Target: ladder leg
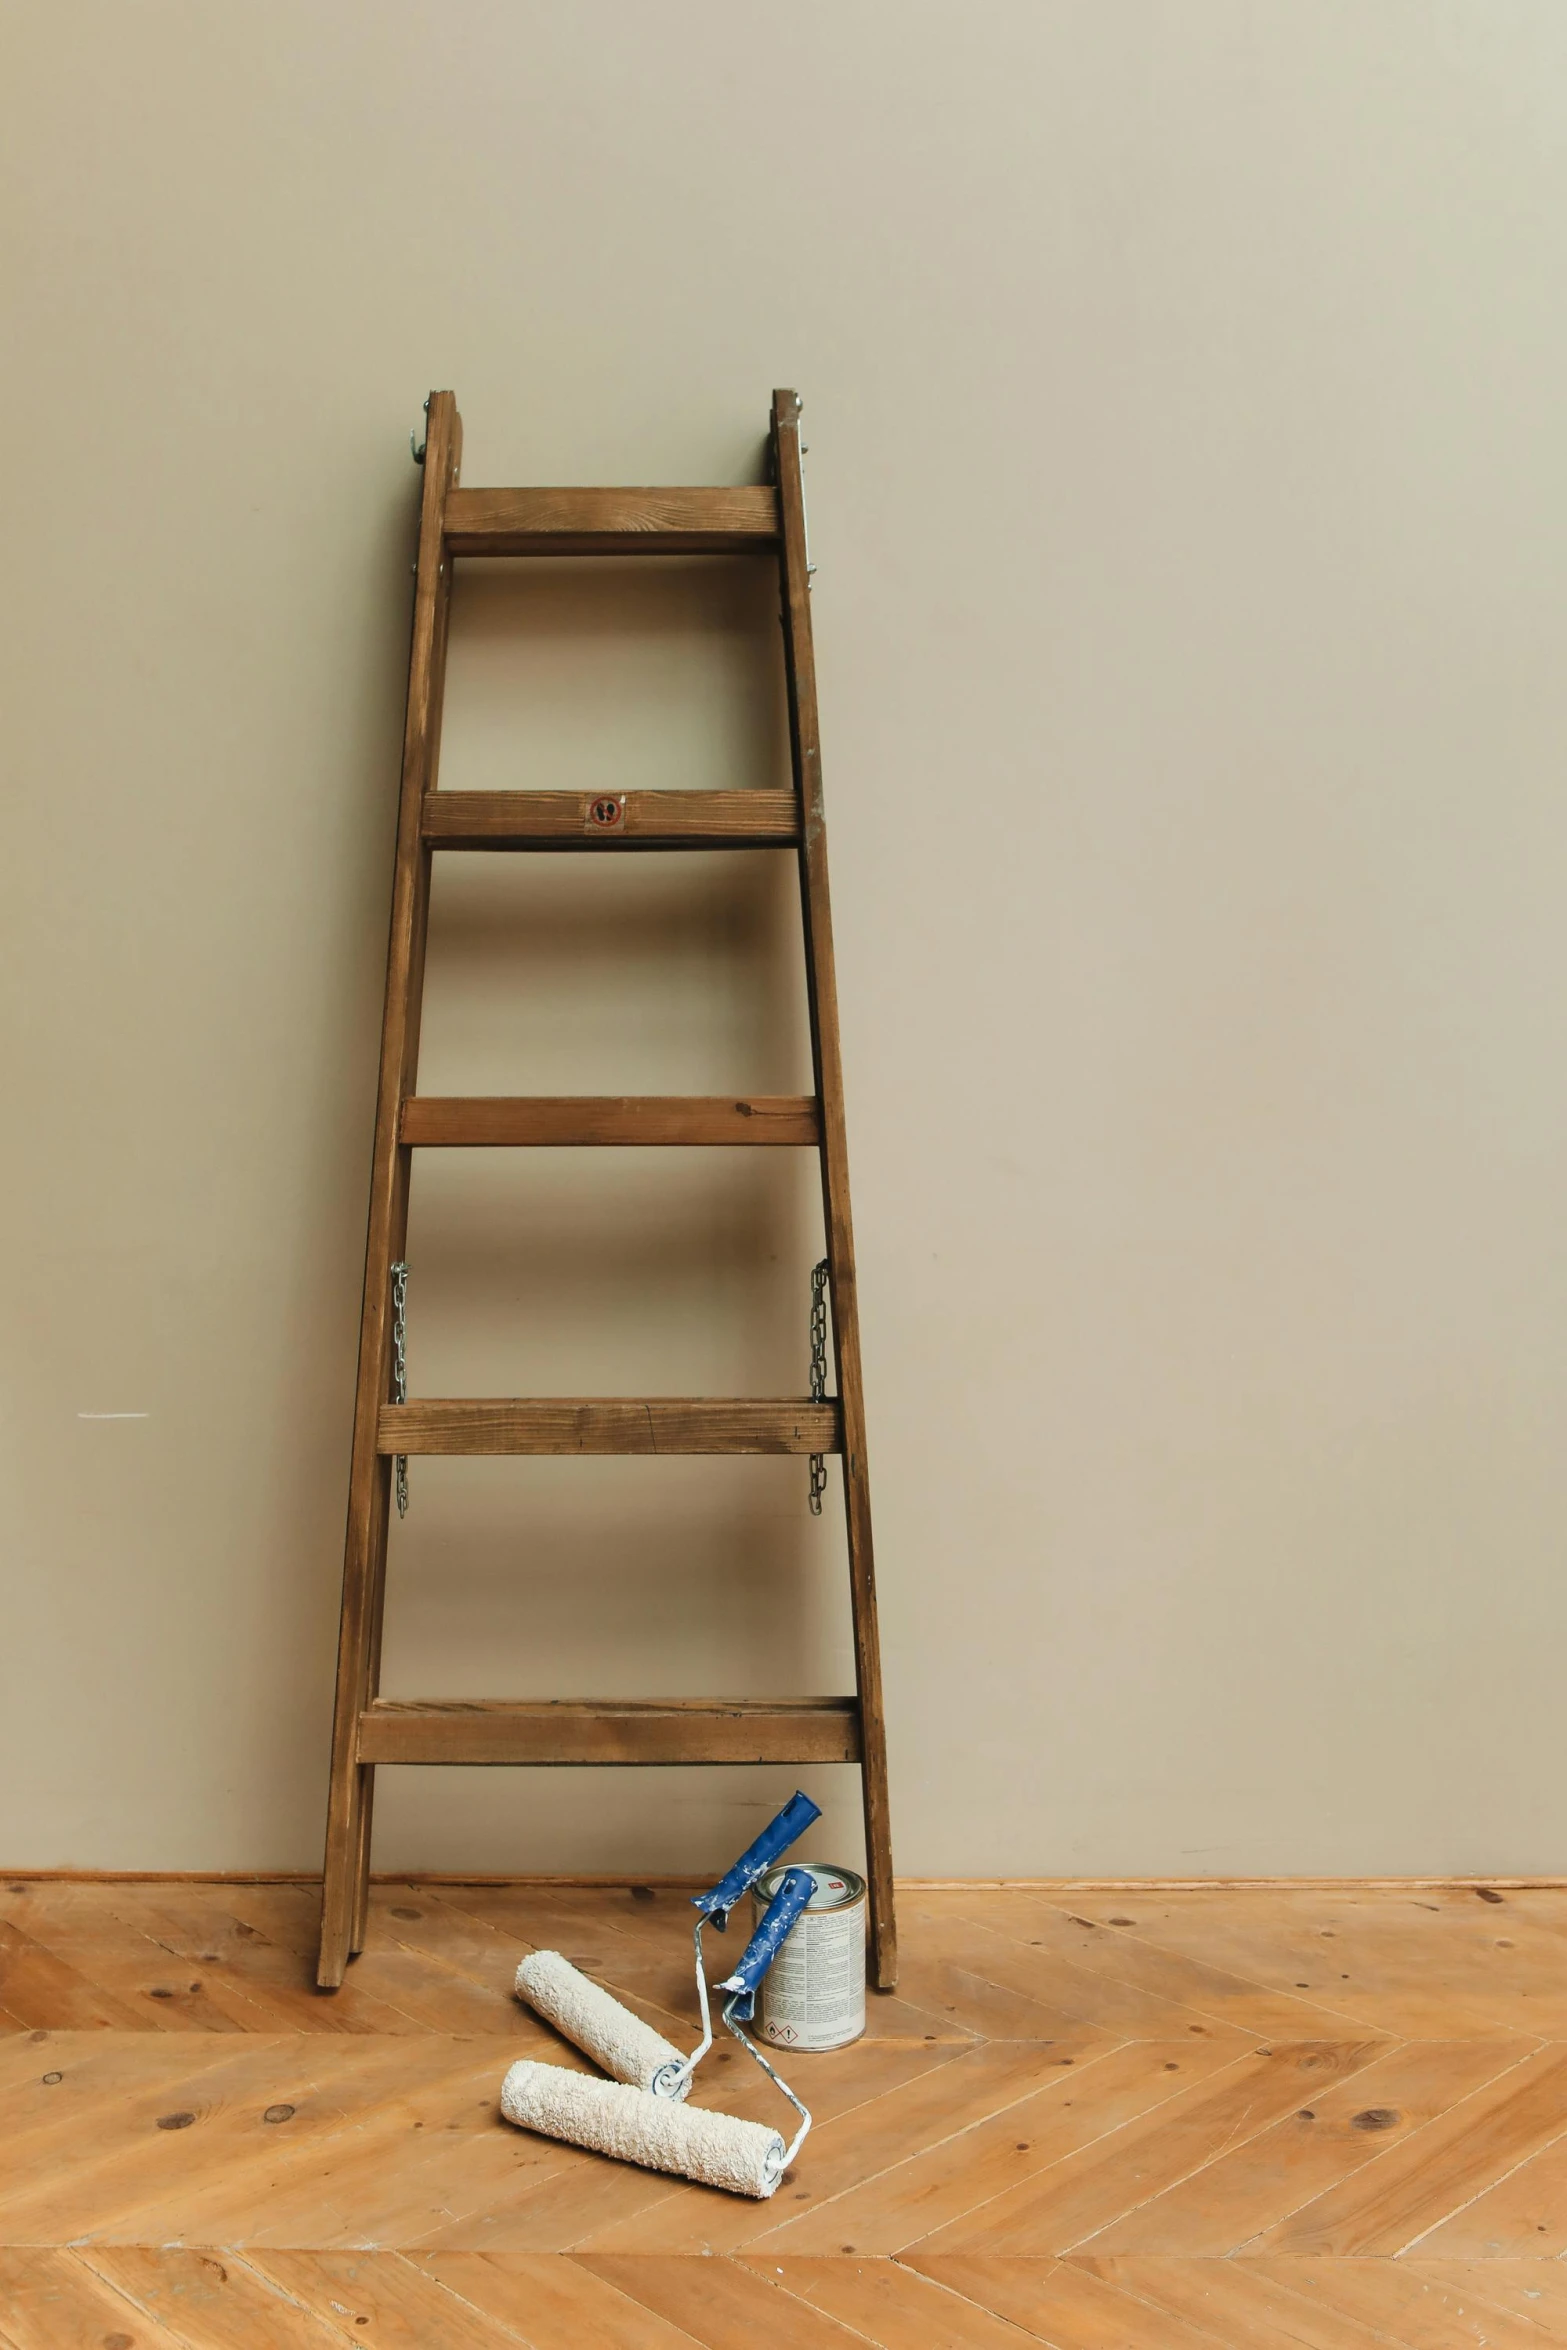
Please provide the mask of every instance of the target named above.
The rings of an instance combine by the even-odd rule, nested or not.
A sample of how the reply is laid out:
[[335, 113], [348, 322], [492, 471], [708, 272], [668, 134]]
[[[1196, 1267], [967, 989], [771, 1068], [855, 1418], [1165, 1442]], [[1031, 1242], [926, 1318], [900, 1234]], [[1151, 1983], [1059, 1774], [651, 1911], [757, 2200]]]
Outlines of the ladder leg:
[[871, 1982], [884, 1992], [896, 1987], [897, 1961], [888, 1782], [841, 1060], [825, 837], [799, 435], [800, 402], [792, 392], [775, 393], [772, 446], [782, 525], [781, 578], [791, 749], [803, 817], [800, 867], [814, 1069], [821, 1117], [820, 1156], [838, 1388], [843, 1425], [843, 1474], [862, 1754], [862, 1782], [870, 1920], [868, 1971]]
[[[895, 1988], [898, 1974], [890, 1827], [890, 1807], [876, 1599], [871, 1549], [869, 1499], [862, 1442], [857, 1448], [849, 1432], [851, 1425], [863, 1432], [857, 1331], [854, 1327], [852, 1374], [844, 1366], [845, 1347], [839, 1346], [840, 1394], [845, 1397], [843, 1473], [849, 1541], [851, 1598], [862, 1748], [862, 1793], [869, 1907], [868, 1973], [875, 1988], [888, 1992]], [[856, 1408], [851, 1414], [846, 1398], [851, 1384], [856, 1391]], [[835, 1323], [840, 1308], [834, 1299]]]
[[361, 1764], [356, 1768], [359, 1782], [358, 1809], [359, 1824], [353, 1868], [352, 1913], [349, 1942], [350, 1956], [357, 1956], [364, 1947], [367, 1928], [370, 1859], [375, 1785], [375, 1769], [373, 1765]]
[[417, 1061], [429, 887], [429, 851], [421, 842], [421, 807], [436, 778], [451, 569], [444, 542], [445, 501], [458, 472], [462, 431], [452, 394], [437, 391], [429, 403], [396, 860], [395, 864], [354, 1423], [323, 1890], [319, 1983], [328, 1989], [340, 1986], [350, 1956], [364, 1944], [374, 1771], [358, 1759], [360, 1718], [378, 1685], [391, 1466], [376, 1450], [377, 1417], [391, 1390], [390, 1267], [405, 1246], [410, 1152], [399, 1136], [402, 1104], [412, 1087]]
[[358, 1919], [354, 1885], [362, 1854], [367, 1863], [369, 1835], [368, 1783], [371, 1770], [350, 1761], [345, 1767], [334, 1756], [323, 1889], [323, 1907], [318, 1982], [321, 1988], [337, 1988], [343, 1980], [348, 1961], [362, 1947], [363, 1931]]
[[[384, 1494], [390, 1464], [372, 1459], [365, 1477], [357, 1442], [346, 1553], [323, 1890], [322, 1934], [318, 1981], [325, 1988], [340, 1986], [349, 1958], [363, 1946], [368, 1881], [374, 1769], [357, 1761], [358, 1719], [373, 1690], [378, 1653], [387, 1517]], [[365, 1352], [375, 1357], [374, 1331], [367, 1332]]]
[[[351, 1878], [351, 1918], [348, 1954], [358, 1956], [366, 1939], [376, 1774], [375, 1765], [361, 1762], [357, 1766], [357, 1828]], [[370, 1651], [364, 1682], [364, 1701], [369, 1702], [379, 1691], [384, 1605], [386, 1540], [389, 1526], [388, 1478], [383, 1474], [378, 1483], [372, 1554], [374, 1593], [369, 1613]]]

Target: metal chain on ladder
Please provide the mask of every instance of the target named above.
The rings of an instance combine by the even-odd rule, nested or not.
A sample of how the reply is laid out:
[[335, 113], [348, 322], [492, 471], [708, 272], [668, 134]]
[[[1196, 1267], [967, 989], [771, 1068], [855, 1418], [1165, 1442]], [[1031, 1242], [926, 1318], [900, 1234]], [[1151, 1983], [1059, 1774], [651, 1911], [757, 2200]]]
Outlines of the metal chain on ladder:
[[[390, 1267], [393, 1308], [393, 1399], [400, 1404], [407, 1402], [406, 1349], [406, 1305], [408, 1265], [400, 1260]], [[406, 1517], [408, 1504], [407, 1456], [398, 1454], [393, 1461], [396, 1504], [399, 1517]]]
[[[820, 1402], [826, 1399], [826, 1348], [827, 1326], [826, 1292], [829, 1267], [825, 1258], [813, 1268], [810, 1316], [810, 1396], [813, 1401]], [[820, 1516], [827, 1480], [826, 1464], [823, 1454], [812, 1454], [809, 1461], [809, 1507], [811, 1514]]]

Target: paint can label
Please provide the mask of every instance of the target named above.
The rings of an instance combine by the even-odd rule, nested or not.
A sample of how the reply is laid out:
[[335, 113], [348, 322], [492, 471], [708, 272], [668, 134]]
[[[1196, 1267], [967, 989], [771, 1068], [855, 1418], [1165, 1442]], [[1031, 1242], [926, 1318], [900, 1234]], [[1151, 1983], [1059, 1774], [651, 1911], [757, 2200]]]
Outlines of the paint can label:
[[865, 1881], [853, 1871], [822, 1864], [789, 1863], [765, 1874], [752, 1894], [755, 1919], [760, 1920], [789, 1867], [804, 1866], [816, 1889], [779, 1951], [761, 1985], [757, 2037], [779, 2049], [819, 2052], [845, 2046], [864, 2034], [866, 2016], [865, 1954], [867, 1905]]

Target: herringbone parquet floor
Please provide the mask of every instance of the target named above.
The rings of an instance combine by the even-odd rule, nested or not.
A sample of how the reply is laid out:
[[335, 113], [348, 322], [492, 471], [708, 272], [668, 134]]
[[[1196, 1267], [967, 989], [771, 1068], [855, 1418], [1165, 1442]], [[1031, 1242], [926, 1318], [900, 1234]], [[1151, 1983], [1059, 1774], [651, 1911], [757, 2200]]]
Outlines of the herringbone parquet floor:
[[[855, 2345], [973, 2350], [1251, 2350], [1567, 2344], [1567, 1889], [904, 1889], [904, 1980], [855, 2049], [794, 2064], [819, 2124], [773, 2203], [746, 2203], [521, 2135], [496, 2118], [500, 2072], [518, 2052], [578, 2062], [509, 1996], [516, 1961], [529, 1947], [557, 1946], [682, 2041], [690, 2032], [687, 1906], [677, 1890], [380, 1885], [369, 1947], [335, 1997], [311, 1989], [317, 1902], [311, 1886], [162, 1883], [0, 1886], [0, 2338], [5, 2350], [502, 2350], [852, 2350]], [[762, 2116], [772, 2092], [735, 2051], [703, 2074], [707, 2099]]]

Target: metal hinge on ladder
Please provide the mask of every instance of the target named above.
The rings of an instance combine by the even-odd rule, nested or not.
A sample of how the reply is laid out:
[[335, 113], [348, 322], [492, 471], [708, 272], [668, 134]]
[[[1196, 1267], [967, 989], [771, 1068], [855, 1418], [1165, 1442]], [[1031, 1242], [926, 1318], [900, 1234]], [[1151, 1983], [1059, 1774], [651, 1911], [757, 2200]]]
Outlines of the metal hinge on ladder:
[[[824, 1259], [813, 1268], [810, 1316], [810, 1395], [813, 1401], [824, 1402], [826, 1395], [826, 1288], [829, 1270], [828, 1261]], [[809, 1456], [809, 1507], [811, 1514], [820, 1516], [827, 1479], [825, 1457], [819, 1453]]]
[[[406, 1349], [406, 1305], [408, 1264], [399, 1260], [390, 1266], [393, 1309], [393, 1399], [399, 1404], [405, 1404], [407, 1400]], [[408, 1508], [407, 1456], [398, 1454], [393, 1462], [396, 1504], [399, 1517], [406, 1517]]]

